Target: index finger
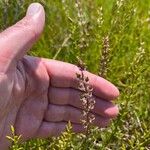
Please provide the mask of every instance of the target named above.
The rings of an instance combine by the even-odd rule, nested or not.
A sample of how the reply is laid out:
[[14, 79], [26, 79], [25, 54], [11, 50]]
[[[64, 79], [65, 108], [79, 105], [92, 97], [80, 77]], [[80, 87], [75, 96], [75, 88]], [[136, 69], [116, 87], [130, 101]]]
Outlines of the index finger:
[[[55, 87], [64, 88], [68, 87], [78, 89], [78, 86], [79, 82], [76, 76], [76, 73], [80, 73], [80, 71], [78, 67], [72, 64], [67, 63], [53, 60], [43, 59], [43, 63], [44, 63], [47, 69], [49, 76], [50, 76], [51, 86]], [[119, 96], [119, 92], [117, 88], [111, 83], [103, 78], [89, 72], [85, 71], [84, 74], [89, 78], [90, 84], [93, 88], [93, 94], [98, 97], [108, 100], [112, 100], [118, 97]]]

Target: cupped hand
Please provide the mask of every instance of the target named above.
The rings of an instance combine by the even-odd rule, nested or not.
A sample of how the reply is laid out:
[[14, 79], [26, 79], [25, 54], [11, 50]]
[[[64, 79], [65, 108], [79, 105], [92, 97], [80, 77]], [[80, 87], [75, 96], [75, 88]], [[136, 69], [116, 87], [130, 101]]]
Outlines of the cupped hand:
[[[78, 89], [78, 81], [76, 75], [79, 71], [78, 67], [68, 63], [46, 59], [28, 56], [25, 55], [26, 53], [37, 40], [41, 34], [45, 23], [45, 15], [43, 7], [39, 3], [34, 3], [29, 6], [26, 16], [23, 19], [13, 26], [7, 29], [0, 34], [0, 149], [6, 150], [11, 143], [6, 139], [6, 135], [11, 137], [10, 125], [15, 126], [16, 134], [21, 135], [24, 141], [33, 138], [42, 138], [59, 135], [65, 128], [68, 121], [71, 121], [74, 132], [82, 132], [83, 128], [80, 121], [82, 117], [82, 110], [83, 108], [80, 99], [80, 92]], [[93, 89], [93, 94], [96, 102], [95, 107], [91, 113], [95, 114], [95, 119], [94, 123], [96, 126], [103, 127], [107, 126], [110, 120], [118, 115], [118, 108], [111, 101], [118, 97], [119, 93], [118, 89], [112, 84], [104, 79], [93, 74], [85, 71], [85, 75], [89, 77]]]

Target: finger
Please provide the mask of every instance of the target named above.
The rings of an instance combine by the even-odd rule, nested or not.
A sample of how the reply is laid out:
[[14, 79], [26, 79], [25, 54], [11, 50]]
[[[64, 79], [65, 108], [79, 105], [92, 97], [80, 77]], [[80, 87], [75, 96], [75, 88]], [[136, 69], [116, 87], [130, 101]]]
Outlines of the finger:
[[[80, 109], [75, 108], [70, 106], [64, 106], [54, 105], [50, 104], [47, 111], [45, 115], [45, 120], [51, 122], [60, 122], [64, 121], [68, 122], [69, 121], [73, 123], [80, 124], [81, 124], [81, 120], [85, 120], [86, 119], [83, 115], [83, 111]], [[90, 113], [89, 116], [93, 115], [95, 116], [95, 120], [94, 120], [93, 124], [99, 127], [106, 127], [108, 124], [110, 120], [109, 118], [105, 118], [95, 114]]]
[[[64, 131], [65, 131], [67, 123], [68, 122], [61, 122], [57, 123], [51, 122], [43, 122], [41, 126], [35, 136], [38, 138], [45, 138], [53, 136], [58, 136]], [[73, 132], [80, 133], [84, 131], [83, 127], [81, 126], [83, 125], [76, 124], [72, 124]]]
[[[49, 75], [51, 78], [51, 85], [55, 87], [70, 87], [78, 89], [78, 86], [79, 82], [76, 76], [76, 73], [80, 73], [79, 69], [77, 66], [67, 63], [52, 60], [44, 59], [43, 60], [43, 61], [48, 71]], [[107, 100], [111, 100], [116, 98], [117, 96], [118, 98], [119, 93], [118, 89], [112, 84], [108, 81], [91, 73], [85, 71], [84, 74], [89, 77], [90, 83], [93, 88], [93, 93], [97, 96]]]
[[[49, 103], [55, 104], [58, 105], [69, 105], [73, 106], [77, 108], [83, 108], [82, 103], [80, 99], [80, 94], [82, 93], [78, 90], [73, 89], [69, 88], [57, 88], [52, 87], [49, 91]], [[115, 117], [117, 116], [119, 112], [118, 107], [111, 102], [107, 101], [106, 101], [95, 96], [94, 95], [95, 102], [95, 106], [93, 110], [91, 111], [99, 115], [101, 115], [105, 117]]]
[[[4, 31], [0, 34], [0, 62], [1, 64], [5, 64], [5, 69], [9, 69], [10, 66], [15, 65], [18, 60], [24, 56], [24, 55], [28, 49], [30, 49], [33, 44], [39, 37], [43, 30], [43, 29], [45, 22], [45, 15], [43, 7], [38, 3], [34, 3], [30, 5], [28, 9], [25, 17], [20, 21], [11, 27], [10, 27]], [[3, 70], [1, 67], [0, 69], [3, 71]]]

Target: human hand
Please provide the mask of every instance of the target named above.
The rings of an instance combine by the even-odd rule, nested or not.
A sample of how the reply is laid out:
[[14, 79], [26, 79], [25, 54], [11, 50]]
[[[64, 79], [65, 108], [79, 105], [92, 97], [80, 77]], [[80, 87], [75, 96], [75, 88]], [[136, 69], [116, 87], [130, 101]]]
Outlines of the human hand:
[[[39, 3], [34, 3], [28, 8], [27, 15], [23, 19], [13, 26], [7, 29], [0, 34], [0, 113], [0, 149], [6, 150], [11, 143], [6, 139], [6, 135], [11, 135], [10, 126], [11, 125], [15, 126], [16, 134], [21, 135], [24, 141], [33, 138], [43, 138], [60, 134], [65, 128], [68, 121], [71, 121], [74, 132], [82, 132], [83, 128], [80, 122], [82, 115], [82, 105], [79, 97], [80, 93], [78, 89], [78, 81], [76, 77], [76, 73], [79, 73], [79, 69], [74, 65], [58, 61], [28, 56], [25, 56], [26, 53], [37, 40], [42, 32], [45, 21], [45, 15], [43, 7]], [[103, 127], [107, 125], [112, 118], [117, 116], [118, 112], [118, 108], [111, 102], [120, 95], [116, 87], [106, 80], [88, 72], [84, 72], [89, 78], [94, 91], [93, 92], [96, 102], [94, 110], [91, 113], [95, 114], [95, 119], [94, 123], [96, 126]]]

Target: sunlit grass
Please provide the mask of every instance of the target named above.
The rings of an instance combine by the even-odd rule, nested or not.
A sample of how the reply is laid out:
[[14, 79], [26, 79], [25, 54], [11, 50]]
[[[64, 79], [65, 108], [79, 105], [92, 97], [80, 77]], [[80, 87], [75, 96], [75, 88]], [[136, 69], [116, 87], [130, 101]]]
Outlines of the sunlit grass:
[[[81, 0], [81, 4], [83, 16], [78, 16], [78, 10], [75, 6], [75, 1], [71, 0], [67, 0], [63, 4], [61, 0], [55, 1], [51, 0], [47, 1], [41, 0], [40, 2], [44, 5], [46, 12], [46, 26], [43, 34], [40, 40], [28, 54], [41, 57], [53, 58], [72, 63], [76, 63], [76, 55], [80, 56], [87, 66], [89, 71], [98, 74], [99, 70], [101, 54], [103, 46], [103, 38], [107, 36], [109, 37], [109, 46], [110, 50], [109, 57], [109, 62], [107, 66], [107, 71], [106, 78], [118, 86], [121, 94], [117, 102], [120, 109], [120, 113], [117, 119], [106, 129], [100, 130], [95, 127], [86, 143], [90, 150], [95, 149], [134, 150], [146, 150], [150, 149], [150, 116], [149, 118], [150, 110], [150, 62], [150, 1], [148, 0], [92, 0], [85, 1]], [[21, 145], [22, 149], [34, 149], [38, 150], [53, 149], [63, 149], [61, 150], [69, 149], [84, 149], [83, 143], [81, 141], [83, 135], [76, 135], [70, 132], [70, 127], [67, 133], [63, 134], [62, 137], [55, 139], [50, 138], [45, 140], [32, 140]], [[23, 16], [28, 5], [34, 1], [28, 0], [16, 1], [14, 0], [7, 3], [3, 1], [0, 1], [0, 29], [2, 30], [14, 23]], [[80, 25], [80, 19], [85, 23]]]

